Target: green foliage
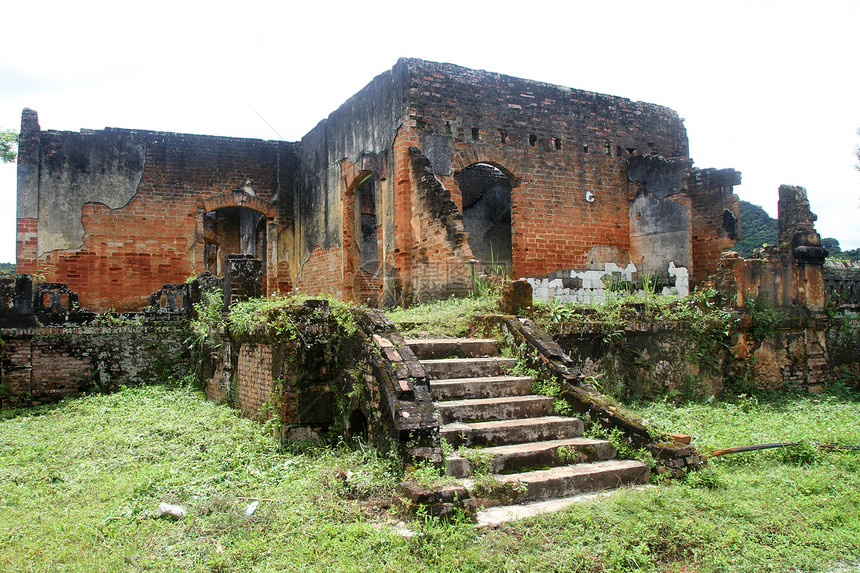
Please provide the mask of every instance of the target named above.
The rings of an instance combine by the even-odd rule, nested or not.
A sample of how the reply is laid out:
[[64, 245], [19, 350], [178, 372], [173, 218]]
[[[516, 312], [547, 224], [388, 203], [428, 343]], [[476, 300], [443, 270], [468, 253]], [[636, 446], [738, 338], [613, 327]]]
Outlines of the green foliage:
[[404, 477], [405, 480], [414, 482], [428, 488], [438, 488], [450, 485], [456, 482], [456, 478], [449, 476], [443, 474], [439, 467], [427, 460], [420, 460], [413, 464], [407, 465]]
[[[640, 491], [628, 490], [547, 515], [490, 529], [477, 529], [465, 521], [406, 520], [405, 527], [417, 534], [411, 537], [396, 536], [391, 525], [405, 518], [388, 507], [402, 470], [397, 462], [368, 448], [280, 446], [256, 424], [190, 390], [146, 387], [31, 409], [1, 412], [0, 430], [0, 545], [4, 568], [13, 571], [279, 571], [579, 571], [587, 573], [618, 571], [846, 571], [860, 562], [860, 453], [832, 451], [800, 465], [776, 449], [711, 459], [709, 470], [689, 474], [685, 479]], [[752, 398], [677, 407], [665, 403], [639, 404], [640, 413], [658, 425], [691, 434], [700, 452], [727, 446], [780, 441], [860, 443], [860, 403], [831, 396], [790, 396], [777, 399]], [[177, 522], [153, 516], [161, 501], [185, 505], [189, 516]], [[243, 516], [251, 500], [261, 501], [252, 517]]]
[[530, 366], [539, 363], [536, 351], [530, 351], [524, 343], [518, 347], [511, 349], [517, 360], [515, 367], [510, 371], [513, 376], [526, 376], [532, 378], [532, 391], [536, 394], [547, 396], [554, 398], [553, 404], [555, 412], [560, 415], [572, 415], [571, 405], [559, 397], [564, 389], [561, 382], [549, 374]]
[[[370, 448], [282, 449], [260, 426], [228, 408], [207, 401], [193, 390], [148, 387], [63, 402], [53, 407], [18, 411], [0, 423], [0, 500], [0, 545], [5, 569], [19, 571], [87, 571], [170, 570], [175, 571], [252, 570], [271, 562], [279, 571], [301, 562], [312, 569], [319, 560], [313, 548], [341, 548], [323, 559], [335, 570], [346, 570], [355, 562], [377, 563], [372, 548], [386, 538], [363, 523], [368, 515], [361, 504], [387, 504], [400, 474], [396, 466]], [[160, 502], [184, 505], [189, 515], [178, 522], [154, 516]], [[243, 514], [252, 499], [261, 503], [251, 518]], [[405, 546], [396, 553], [408, 554]], [[355, 545], [360, 538], [366, 547]]]
[[472, 280], [472, 296], [479, 299], [499, 299], [506, 283], [510, 280], [507, 274], [505, 266], [496, 261], [495, 256], [491, 247], [490, 255], [489, 270], [483, 269], [473, 269]]
[[0, 263], [0, 274], [12, 274], [12, 275], [16, 274], [16, 263]]
[[752, 318], [752, 334], [754, 339], [758, 341], [762, 341], [770, 337], [780, 322], [780, 316], [770, 303], [766, 292], [754, 297], [750, 292], [745, 298], [747, 308]]
[[616, 427], [608, 429], [596, 423], [591, 423], [584, 433], [588, 437], [607, 440], [616, 450], [618, 458], [637, 460], [645, 464], [652, 470], [656, 467], [656, 462], [650, 452], [644, 448], [634, 448], [627, 439], [622, 430]]
[[827, 249], [829, 256], [834, 256], [841, 252], [840, 242], [836, 239], [827, 237], [829, 238], [821, 238], [821, 246], [826, 249]]
[[583, 318], [578, 312], [578, 306], [563, 302], [554, 298], [548, 301], [538, 300], [534, 301], [535, 307], [538, 311], [537, 315], [544, 326], [552, 325]]
[[223, 292], [220, 290], [214, 290], [209, 292], [205, 293], [204, 300], [194, 304], [194, 317], [190, 322], [190, 327], [195, 338], [199, 343], [207, 338], [212, 331], [216, 331], [225, 325], [223, 314]]
[[860, 261], [860, 248], [853, 249], [844, 251], [840, 251], [834, 255], [831, 252], [829, 258], [848, 261]]
[[[223, 311], [223, 295], [219, 290], [207, 294], [206, 302], [195, 305], [196, 319], [191, 323], [194, 334], [206, 336], [213, 329], [228, 327], [231, 333], [238, 336], [244, 336], [267, 331], [277, 336], [295, 339], [302, 336], [296, 325], [297, 315], [303, 312], [303, 303], [311, 298], [304, 295], [280, 295], [252, 298], [233, 304], [225, 315]], [[347, 336], [356, 332], [356, 326], [349, 311], [349, 305], [334, 298], [319, 296], [312, 299], [325, 299], [328, 303], [327, 308], [322, 306], [314, 307], [310, 316], [303, 316], [303, 321], [324, 319], [331, 315]]]
[[707, 489], [712, 490], [725, 488], [727, 484], [725, 480], [719, 472], [714, 470], [712, 466], [696, 471], [689, 471], [683, 476], [682, 481], [687, 487], [698, 489]]
[[121, 313], [118, 313], [113, 310], [107, 310], [107, 311], [97, 314], [90, 324], [95, 327], [104, 328], [117, 328], [138, 326], [142, 326], [143, 316], [139, 314], [132, 316], [125, 315]]
[[765, 210], [758, 206], [745, 201], [740, 201], [740, 218], [742, 226], [742, 237], [733, 247], [741, 256], [747, 258], [752, 255], [754, 249], [767, 245], [776, 245], [778, 241], [777, 221], [769, 216]]
[[17, 144], [19, 136], [16, 130], [9, 129], [7, 130], [0, 130], [0, 161], [8, 163], [14, 162], [17, 157]]
[[386, 311], [387, 316], [396, 324], [402, 333], [412, 336], [422, 336], [461, 337], [469, 334], [478, 315], [495, 312], [497, 308], [497, 300], [489, 297], [474, 297], [453, 298], [443, 301], [434, 301], [413, 305], [408, 308], [394, 308]]

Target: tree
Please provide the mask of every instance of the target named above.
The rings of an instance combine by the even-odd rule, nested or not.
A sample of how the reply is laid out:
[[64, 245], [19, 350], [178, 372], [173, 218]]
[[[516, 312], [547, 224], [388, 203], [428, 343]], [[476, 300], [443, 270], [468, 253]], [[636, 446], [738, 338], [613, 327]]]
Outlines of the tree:
[[750, 257], [755, 248], [761, 248], [764, 244], [775, 245], [778, 241], [778, 228], [777, 221], [769, 216], [761, 207], [745, 201], [740, 201], [740, 216], [742, 227], [742, 238], [732, 248], [743, 257]]
[[821, 246], [828, 250], [829, 254], [832, 256], [836, 254], [841, 252], [841, 248], [838, 240], [834, 238], [822, 238], [821, 241]]
[[18, 135], [17, 131], [9, 129], [11, 130], [0, 130], [0, 159], [4, 162], [14, 162], [17, 157], [17, 149]]

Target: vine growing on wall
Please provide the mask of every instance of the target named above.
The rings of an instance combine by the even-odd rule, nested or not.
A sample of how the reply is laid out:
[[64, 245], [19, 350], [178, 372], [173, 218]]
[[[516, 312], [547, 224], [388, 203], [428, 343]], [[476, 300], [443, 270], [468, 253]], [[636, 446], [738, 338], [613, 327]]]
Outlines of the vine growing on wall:
[[766, 292], [754, 297], [750, 292], [745, 299], [747, 308], [751, 316], [752, 322], [752, 333], [753, 337], [756, 341], [761, 342], [772, 335], [778, 325], [780, 318], [779, 314], [770, 303]]
[[[554, 337], [563, 338], [577, 332], [598, 342], [598, 365], [596, 371], [586, 372], [599, 377], [603, 390], [617, 396], [640, 396], [655, 389], [675, 395], [681, 399], [694, 397], [701, 391], [699, 381], [675, 368], [671, 358], [657, 358], [664, 352], [658, 347], [647, 352], [639, 346], [640, 332], [663, 331], [684, 346], [683, 360], [696, 365], [695, 372], [704, 372], [717, 377], [723, 376], [731, 343], [733, 328], [740, 316], [737, 312], [724, 306], [720, 295], [714, 288], [704, 288], [687, 297], [657, 295], [651, 277], [645, 277], [642, 282], [650, 286], [645, 293], [619, 294], [596, 304], [536, 301], [533, 316], [536, 323]], [[675, 372], [674, 383], [663, 388], [662, 382], [654, 387], [655, 379], [665, 376], [666, 367]], [[656, 371], [657, 362], [662, 362], [663, 375]]]

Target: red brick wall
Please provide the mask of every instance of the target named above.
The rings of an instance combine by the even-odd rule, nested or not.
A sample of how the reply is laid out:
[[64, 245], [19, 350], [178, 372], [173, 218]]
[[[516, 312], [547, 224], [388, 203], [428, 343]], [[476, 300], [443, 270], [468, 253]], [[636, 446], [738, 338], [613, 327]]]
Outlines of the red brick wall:
[[[450, 66], [421, 63], [413, 75], [413, 87], [412, 114], [419, 123], [422, 143], [428, 134], [451, 134], [453, 174], [478, 161], [493, 164], [513, 176], [512, 207], [512, 233], [515, 276], [543, 276], [557, 269], [586, 267], [588, 251], [596, 245], [613, 245], [629, 251], [629, 201], [637, 186], [626, 177], [626, 161], [631, 154], [648, 153], [685, 157], [687, 153], [686, 133], [676, 112], [659, 106]], [[594, 192], [595, 202], [586, 202], [586, 191]], [[449, 186], [457, 185], [453, 177], [443, 178]], [[452, 196], [459, 202], [459, 191], [452, 188]]]
[[30, 390], [33, 401], [51, 402], [72, 395], [77, 395], [81, 387], [86, 388], [85, 380], [92, 374], [92, 363], [87, 358], [77, 357], [57, 349], [50, 337], [32, 340], [32, 365]]
[[313, 250], [309, 259], [302, 267], [295, 282], [295, 290], [307, 295], [328, 294], [340, 298], [344, 296], [342, 262], [342, 249], [338, 246], [334, 246], [326, 250], [318, 246]]
[[37, 239], [38, 223], [37, 219], [29, 218], [18, 218], [16, 228], [16, 262], [17, 260], [16, 272], [20, 274], [33, 274], [37, 272], [36, 263], [37, 255], [38, 251], [37, 246], [38, 241]]
[[0, 380], [9, 386], [7, 396], [0, 398], [0, 403], [3, 407], [15, 404], [25, 405], [50, 402], [95, 389], [113, 390], [120, 384], [139, 384], [165, 381], [169, 376], [182, 376], [190, 370], [185, 341], [187, 333], [179, 329], [131, 327], [89, 328], [77, 327], [63, 328], [1, 329], [0, 334], [4, 342], [0, 352]]
[[[123, 134], [146, 146], [145, 168], [135, 194], [127, 204], [113, 210], [101, 203], [85, 203], [86, 197], [82, 194], [81, 215], [84, 230], [83, 245], [79, 248], [44, 253], [39, 260], [39, 269], [45, 269], [45, 281], [68, 283], [71, 289], [79, 293], [81, 305], [91, 310], [115, 309], [125, 311], [139, 310], [148, 304], [149, 295], [166, 283], [182, 282], [188, 277], [204, 270], [202, 217], [206, 199], [227, 197], [231, 205], [237, 205], [232, 196], [247, 197], [256, 207], [259, 202], [273, 217], [275, 210], [269, 203], [278, 188], [277, 161], [277, 143], [256, 140], [121, 130]], [[19, 221], [18, 254], [25, 263], [30, 252], [32, 225], [27, 219]], [[257, 198], [232, 191], [243, 186], [249, 178]], [[62, 139], [63, 133], [42, 134], [43, 138]]]
[[285, 260], [278, 260], [276, 273], [268, 272], [266, 278], [267, 282], [266, 287], [266, 293], [271, 294], [279, 293], [284, 294], [292, 293], [293, 287], [289, 263]]
[[731, 169], [721, 170], [703, 170], [693, 169], [686, 178], [685, 184], [691, 199], [691, 234], [693, 265], [691, 272], [691, 287], [704, 280], [718, 268], [722, 252], [733, 245], [739, 237], [731, 238], [723, 227], [724, 211], [729, 210], [740, 222], [739, 198], [733, 191], [733, 185], [740, 184], [740, 174]]
[[70, 395], [74, 395], [88, 386], [86, 382], [92, 371], [92, 363], [87, 358], [73, 355], [62, 345], [57, 345], [54, 337], [33, 336], [23, 331], [10, 330], [3, 333], [5, 343], [2, 352], [2, 381], [9, 386], [8, 395], [0, 400], [0, 406], [27, 405], [56, 401]]
[[[244, 416], [259, 420], [267, 420], [278, 414], [280, 423], [291, 424], [299, 422], [298, 405], [298, 391], [289, 383], [290, 372], [282, 372], [279, 378], [274, 375], [277, 366], [273, 357], [277, 355], [273, 350], [278, 346], [264, 342], [253, 342], [247, 341], [240, 344], [237, 353], [235, 385], [235, 400], [234, 405]], [[216, 381], [207, 381], [206, 387], [217, 386]], [[287, 348], [287, 352], [295, 352], [295, 348]], [[283, 367], [289, 368], [289, 360]]]
[[268, 417], [261, 410], [264, 403], [271, 401], [273, 379], [272, 372], [271, 347], [265, 344], [242, 344], [239, 349], [238, 355], [235, 397], [235, 405], [246, 417], [264, 419]]
[[32, 346], [30, 337], [11, 339], [4, 334], [4, 344], [0, 353], [2, 357], [2, 372], [2, 380], [0, 380], [7, 389], [8, 396], [0, 398], [0, 406], [4, 407], [16, 404], [28, 404], [30, 399], [30, 389], [32, 377]]

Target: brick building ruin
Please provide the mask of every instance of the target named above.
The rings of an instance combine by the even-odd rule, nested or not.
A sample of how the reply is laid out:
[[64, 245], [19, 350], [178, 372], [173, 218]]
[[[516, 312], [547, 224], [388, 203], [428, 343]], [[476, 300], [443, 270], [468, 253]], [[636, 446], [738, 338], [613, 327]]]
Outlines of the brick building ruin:
[[111, 128], [76, 132], [41, 131], [35, 110], [23, 110], [18, 165], [17, 269], [79, 292], [80, 305], [91, 310], [139, 311], [164, 283], [180, 283], [205, 271], [222, 276], [230, 253], [249, 255], [262, 261], [263, 293], [299, 291], [388, 306], [468, 291], [473, 272], [491, 265], [519, 278], [529, 278], [541, 293], [560, 296], [588, 288], [589, 272], [654, 272], [681, 289], [704, 279], [718, 264], [720, 253], [738, 238], [738, 171], [692, 168], [685, 128], [677, 112], [660, 106], [444, 64], [402, 58], [295, 143]]

